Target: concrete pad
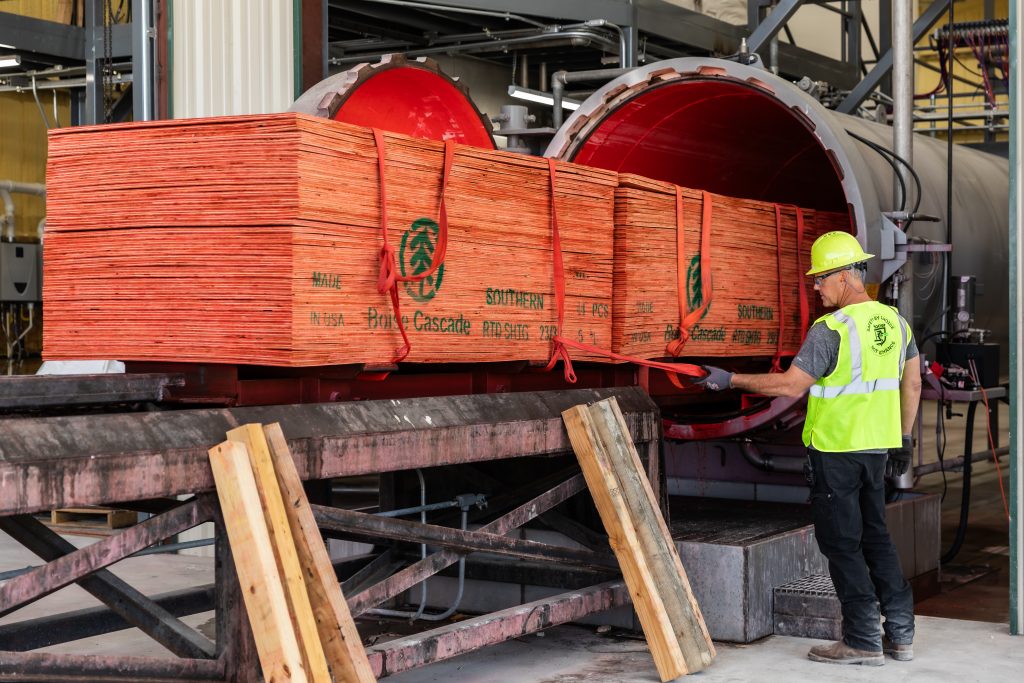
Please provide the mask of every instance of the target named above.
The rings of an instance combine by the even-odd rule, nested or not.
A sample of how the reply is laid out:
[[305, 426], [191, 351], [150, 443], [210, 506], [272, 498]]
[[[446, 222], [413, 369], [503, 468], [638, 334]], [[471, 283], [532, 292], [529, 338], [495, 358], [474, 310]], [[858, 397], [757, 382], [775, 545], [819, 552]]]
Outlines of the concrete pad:
[[[812, 662], [806, 658], [808, 648], [826, 641], [775, 636], [747, 645], [716, 644], [719, 654], [709, 670], [678, 680], [699, 683], [727, 683], [772, 682], [869, 681], [873, 683], [931, 683], [935, 681], [995, 683], [1020, 681], [1024, 670], [1024, 640], [1010, 636], [1006, 625], [919, 616], [914, 662], [897, 662], [887, 658], [883, 667], [842, 666]], [[592, 628], [565, 626], [547, 630], [542, 637], [527, 636], [455, 659], [387, 678], [395, 683], [425, 683], [458, 681], [462, 683], [506, 683], [510, 681], [544, 683], [656, 683], [660, 680], [644, 641], [598, 635]]]

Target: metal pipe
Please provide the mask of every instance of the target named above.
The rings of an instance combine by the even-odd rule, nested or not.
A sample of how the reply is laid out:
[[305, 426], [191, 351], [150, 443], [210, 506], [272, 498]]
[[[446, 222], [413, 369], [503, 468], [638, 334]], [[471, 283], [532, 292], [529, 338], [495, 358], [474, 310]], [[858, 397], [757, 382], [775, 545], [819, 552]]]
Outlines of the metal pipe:
[[[953, 84], [951, 79], [946, 82], [947, 98], [947, 147], [946, 170], [946, 212], [945, 221], [946, 243], [952, 243], [953, 231], [953, 170], [954, 166], [953, 127]], [[945, 253], [943, 257], [943, 266], [941, 286], [942, 297], [941, 301], [943, 310], [950, 306], [949, 291], [949, 282], [952, 271], [952, 253]], [[946, 74], [953, 74], [955, 70], [955, 60], [954, 41], [952, 30], [955, 20], [955, 11], [954, 0], [948, 1], [949, 53], [949, 60]], [[940, 320], [940, 329], [944, 331], [948, 330], [948, 322], [945, 316]]]
[[529, 62], [528, 55], [524, 53], [516, 58], [517, 72], [516, 79], [516, 85], [523, 88], [529, 88]]
[[133, 121], [148, 121], [153, 119], [152, 73], [153, 69], [152, 40], [151, 34], [153, 13], [151, 0], [132, 0], [132, 73], [139, 75], [133, 82]]
[[[581, 41], [598, 43], [609, 49], [615, 49], [616, 43], [607, 36], [592, 30], [584, 28], [571, 31], [564, 31], [548, 33], [539, 33], [535, 35], [501, 40], [491, 40], [469, 44], [451, 45], [403, 51], [407, 57], [428, 56], [434, 54], [449, 54], [496, 50], [512, 46], [544, 42], [568, 42], [574, 45]], [[334, 66], [368, 61], [382, 57], [385, 53], [370, 55], [362, 54], [345, 57], [332, 58], [329, 63]]]
[[[91, 87], [92, 83], [88, 77], [40, 82], [37, 85], [37, 91], [67, 89], [87, 87]], [[5, 92], [14, 92], [18, 93], [29, 92], [33, 89], [29, 86], [13, 85], [0, 86], [0, 93]], [[133, 78], [132, 73], [125, 74], [123, 73], [114, 75], [110, 82], [115, 84], [132, 82]]]
[[[905, 160], [907, 164], [898, 164], [896, 170], [899, 177], [894, 180], [893, 195], [899, 194], [904, 209], [909, 212], [914, 205], [910, 195], [913, 184], [909, 166], [913, 166], [914, 100], [913, 20], [910, 0], [898, 0], [892, 4], [892, 48], [893, 58], [892, 81], [893, 115], [893, 150], [897, 156]], [[893, 276], [893, 286], [896, 290], [896, 299], [897, 308], [905, 319], [912, 322], [914, 317], [913, 259], [908, 259], [901, 271]], [[910, 282], [912, 286], [900, 287], [901, 280]], [[906, 228], [908, 224], [904, 222], [901, 227]]]
[[14, 193], [29, 194], [44, 197], [46, 193], [45, 184], [21, 182], [6, 180], [0, 180], [0, 189]]
[[741, 452], [748, 463], [762, 470], [770, 472], [803, 473], [805, 458], [801, 456], [775, 456], [762, 452], [759, 446], [748, 440], [744, 440], [739, 443]]
[[1024, 26], [1024, 10], [1019, 3], [1009, 3], [1010, 71], [1011, 82], [1009, 90], [1011, 129], [1009, 139], [1010, 179], [1010, 199], [1009, 204], [1010, 228], [1007, 242], [1010, 259], [1009, 270], [1011, 300], [1009, 308], [1010, 314], [1010, 441], [1015, 457], [1010, 459], [1010, 526], [1008, 543], [1010, 548], [1009, 584], [1010, 599], [1009, 618], [1011, 635], [1021, 635], [1024, 630], [1024, 528], [1024, 464], [1020, 455], [1021, 436], [1024, 431], [1024, 414], [1020, 397], [1021, 388], [1024, 384], [1024, 365], [1021, 361], [1021, 342], [1024, 331], [1021, 306], [1024, 301], [1024, 280], [1021, 276], [1021, 265], [1024, 261], [1024, 243], [1021, 239], [1024, 226], [1024, 137], [1021, 122], [1024, 111], [1024, 44], [1021, 37]]
[[3, 233], [5, 234], [7, 241], [12, 242], [14, 241], [15, 208], [11, 194], [7, 189], [0, 187], [0, 196], [3, 200], [4, 206], [4, 215], [2, 223]]
[[[963, 467], [964, 463], [964, 457], [962, 456], [955, 459], [915, 466], [913, 472], [916, 477], [927, 475], [942, 471], [952, 471]], [[971, 458], [971, 462], [979, 462], [992, 458], [992, 452], [987, 450], [972, 453]], [[1007, 455], [1010, 450], [1009, 446], [1003, 446], [995, 450], [996, 457], [1001, 457]]]
[[455, 501], [447, 501], [437, 503], [386, 511], [374, 513], [378, 516], [387, 517], [399, 517], [411, 514], [422, 513], [444, 509], [449, 509], [455, 507], [459, 507], [459, 502]]
[[503, 18], [507, 20], [513, 19], [539, 27], [546, 25], [530, 18], [505, 11], [492, 11], [445, 5], [441, 5], [407, 0], [367, 0], [370, 2], [421, 9], [487, 16]]
[[553, 127], [558, 128], [562, 125], [563, 120], [562, 105], [566, 87], [569, 83], [611, 79], [616, 78], [632, 70], [631, 68], [619, 68], [615, 69], [603, 69], [572, 72], [561, 70], [556, 72], [552, 75], [553, 119]]

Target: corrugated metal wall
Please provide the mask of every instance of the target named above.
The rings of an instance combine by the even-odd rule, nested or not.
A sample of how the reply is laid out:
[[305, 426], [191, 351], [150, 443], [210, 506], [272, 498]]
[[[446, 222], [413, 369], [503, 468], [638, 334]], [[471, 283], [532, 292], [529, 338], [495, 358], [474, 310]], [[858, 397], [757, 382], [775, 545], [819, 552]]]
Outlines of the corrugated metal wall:
[[295, 0], [171, 0], [171, 108], [173, 118], [279, 112], [287, 109], [295, 98], [294, 61]]

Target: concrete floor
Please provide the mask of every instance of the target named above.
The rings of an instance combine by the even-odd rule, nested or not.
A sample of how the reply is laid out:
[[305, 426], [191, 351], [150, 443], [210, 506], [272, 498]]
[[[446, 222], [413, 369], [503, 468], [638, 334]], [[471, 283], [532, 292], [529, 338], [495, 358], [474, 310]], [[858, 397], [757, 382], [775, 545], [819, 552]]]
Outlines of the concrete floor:
[[[1007, 529], [994, 466], [989, 462], [976, 466], [969, 531], [962, 551], [943, 571], [942, 594], [918, 603], [917, 660], [907, 663], [888, 660], [884, 667], [844, 667], [814, 663], [806, 659], [806, 649], [820, 641], [773, 636], [749, 645], [718, 644], [719, 654], [711, 668], [691, 680], [720, 682], [775, 681], [917, 681], [953, 680], [957, 683], [1024, 680], [1024, 639], [1008, 636], [1008, 574]], [[434, 680], [455, 683], [567, 683], [581, 681], [635, 683], [659, 680], [644, 641], [615, 634], [598, 635], [592, 627], [565, 626], [515, 640], [462, 657], [390, 678], [397, 683], [426, 683]], [[146, 556], [117, 564], [112, 571], [149, 595], [213, 581], [211, 558], [180, 556]], [[47, 648], [43, 651], [94, 654], [170, 655], [160, 646], [135, 629]], [[1, 619], [0, 623], [98, 605], [97, 601], [74, 585]], [[943, 550], [949, 545], [959, 516], [960, 474], [948, 474], [943, 514]], [[0, 532], [0, 572], [38, 563], [34, 556]], [[963, 453], [962, 417], [947, 423], [947, 458]], [[925, 410], [927, 460], [933, 460], [933, 410]], [[184, 620], [212, 637], [210, 613], [191, 616]], [[920, 489], [942, 492], [942, 476], [932, 475], [919, 482]], [[975, 449], [984, 448], [984, 425], [979, 419]], [[80, 546], [96, 539], [74, 535], [70, 539]], [[1005, 481], [1009, 467], [1004, 458], [1002, 476]]]
[[[883, 667], [841, 666], [811, 662], [805, 657], [808, 648], [823, 641], [773, 636], [749, 645], [716, 644], [719, 653], [709, 670], [680, 680], [713, 683], [860, 681], [878, 683], [955, 681], [959, 683], [1019, 682], [1024, 676], [1024, 640], [1007, 635], [1006, 626], [921, 616], [915, 646], [916, 661], [899, 663], [888, 659]], [[543, 637], [527, 636], [459, 658], [391, 677], [393, 683], [499, 683], [522, 682], [543, 683], [659, 683], [652, 658], [643, 641], [597, 635], [592, 628], [565, 626], [547, 630]]]

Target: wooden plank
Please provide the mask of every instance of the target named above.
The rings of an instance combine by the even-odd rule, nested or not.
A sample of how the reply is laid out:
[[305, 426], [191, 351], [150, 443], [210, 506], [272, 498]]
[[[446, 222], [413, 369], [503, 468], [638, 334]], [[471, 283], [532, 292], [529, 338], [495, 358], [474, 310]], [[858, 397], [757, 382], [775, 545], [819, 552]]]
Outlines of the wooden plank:
[[284, 588], [275, 557], [255, 478], [245, 445], [227, 440], [209, 450], [210, 462], [239, 580], [265, 679], [269, 683], [281, 683], [285, 681], [303, 682], [308, 681], [297, 636], [292, 627]]
[[609, 542], [618, 560], [658, 671], [663, 681], [669, 681], [689, 672], [682, 650], [666, 611], [659, 587], [642, 551], [633, 520], [591, 415], [586, 406], [577, 406], [563, 412], [565, 424], [596, 506], [609, 537]]
[[101, 526], [111, 529], [123, 528], [134, 524], [139, 520], [136, 512], [127, 510], [99, 507], [88, 507], [84, 508], [64, 508], [51, 510], [51, 525], [84, 525]]
[[288, 515], [267, 440], [260, 424], [251, 423], [227, 432], [228, 439], [246, 445], [264, 513], [278, 570], [283, 581], [291, 622], [302, 652], [306, 672], [311, 681], [329, 683], [331, 679], [304, 577], [304, 569], [300, 560]]
[[319, 531], [280, 424], [275, 423], [263, 427], [269, 447], [281, 493], [286, 503], [284, 507], [290, 524], [323, 651], [335, 680], [346, 683], [365, 683], [376, 680], [371, 669], [358, 632], [342, 592], [324, 542]]
[[659, 510], [656, 497], [644, 472], [642, 463], [621, 418], [621, 414], [613, 399], [592, 404], [589, 410], [607, 452], [622, 494], [634, 519], [640, 543], [664, 598], [675, 633], [691, 671], [706, 668], [715, 656], [715, 649], [667, 525]]

